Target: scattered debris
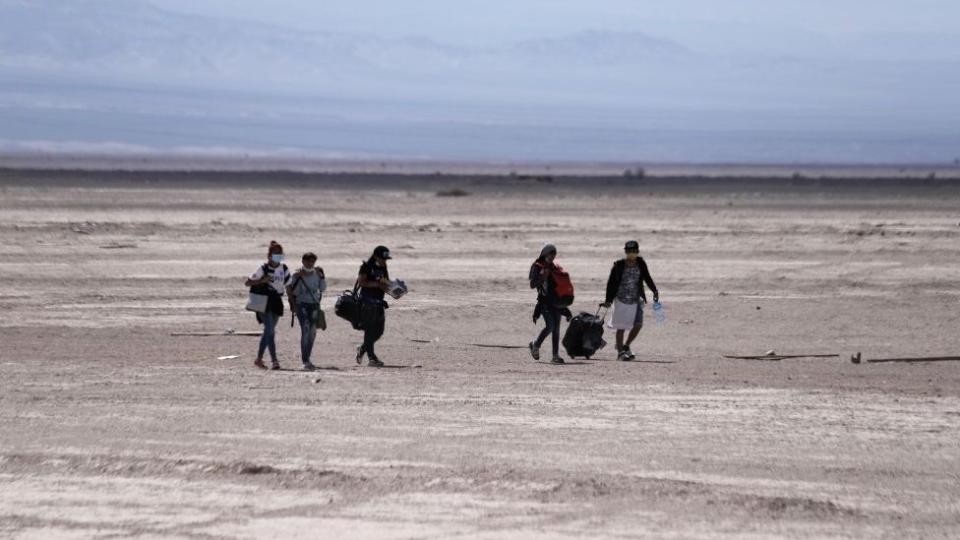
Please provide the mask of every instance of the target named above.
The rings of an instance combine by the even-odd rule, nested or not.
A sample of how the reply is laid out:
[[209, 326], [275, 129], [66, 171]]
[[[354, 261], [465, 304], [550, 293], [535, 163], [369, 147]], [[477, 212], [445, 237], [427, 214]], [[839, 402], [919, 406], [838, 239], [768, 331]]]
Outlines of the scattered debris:
[[226, 355], [228, 356], [223, 356], [217, 357], [217, 360], [231, 360], [235, 359], [240, 358], [240, 355]]
[[129, 243], [121, 243], [114, 242], [99, 246], [102, 249], [125, 249], [138, 248], [137, 244]]

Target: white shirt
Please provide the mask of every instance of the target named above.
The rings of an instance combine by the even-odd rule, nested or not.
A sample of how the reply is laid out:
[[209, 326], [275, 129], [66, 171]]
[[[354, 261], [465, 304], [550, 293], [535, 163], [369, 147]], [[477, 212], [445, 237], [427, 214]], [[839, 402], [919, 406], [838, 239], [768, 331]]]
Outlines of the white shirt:
[[258, 267], [256, 271], [250, 275], [249, 280], [260, 280], [264, 275], [265, 266], [268, 274], [272, 276], [271, 280], [269, 283], [282, 297], [286, 287], [291, 280], [291, 274], [288, 267], [282, 263], [276, 267], [271, 267], [266, 263]]

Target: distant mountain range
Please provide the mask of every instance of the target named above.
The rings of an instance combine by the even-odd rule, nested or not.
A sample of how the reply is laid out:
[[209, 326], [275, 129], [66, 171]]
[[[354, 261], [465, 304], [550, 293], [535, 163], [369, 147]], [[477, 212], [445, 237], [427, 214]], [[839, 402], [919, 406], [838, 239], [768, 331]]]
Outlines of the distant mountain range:
[[956, 126], [960, 121], [960, 58], [949, 40], [926, 38], [923, 57], [908, 54], [909, 35], [878, 48], [873, 35], [847, 49], [828, 40], [811, 47], [808, 55], [751, 50], [749, 39], [730, 36], [736, 52], [691, 47], [647, 32], [588, 31], [553, 37], [521, 38], [483, 47], [445, 43], [419, 36], [402, 37], [298, 30], [248, 20], [183, 14], [158, 8], [146, 0], [0, 0], [0, 148], [26, 141], [61, 141], [52, 147], [93, 144], [204, 148], [221, 147], [307, 149], [312, 152], [500, 158], [515, 155], [530, 159], [632, 159], [646, 156], [669, 160], [789, 160], [910, 159], [911, 155], [956, 157]]
[[492, 69], [504, 71], [554, 67], [637, 67], [646, 64], [665, 64], [693, 54], [678, 44], [641, 33], [586, 32], [562, 38], [519, 41], [498, 47], [467, 49], [416, 37], [385, 39], [378, 36], [307, 32], [252, 22], [176, 14], [136, 0], [0, 0], [0, 66], [135, 79], [234, 83], [241, 82], [267, 86], [290, 82], [319, 86], [356, 78], [403, 74], [447, 75], [461, 71], [468, 76]]

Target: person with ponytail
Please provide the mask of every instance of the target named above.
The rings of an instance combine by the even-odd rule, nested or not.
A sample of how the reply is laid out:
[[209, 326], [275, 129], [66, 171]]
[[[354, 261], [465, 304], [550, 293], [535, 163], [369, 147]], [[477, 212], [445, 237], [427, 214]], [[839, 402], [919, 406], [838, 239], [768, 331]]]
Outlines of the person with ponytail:
[[291, 277], [289, 269], [283, 262], [283, 247], [275, 241], [271, 241], [268, 250], [266, 262], [258, 267], [245, 281], [245, 285], [250, 288], [250, 292], [268, 296], [266, 310], [262, 313], [257, 313], [257, 320], [263, 325], [263, 330], [259, 344], [257, 356], [254, 365], [261, 369], [266, 369], [263, 359], [265, 351], [269, 351], [272, 360], [271, 369], [279, 371], [280, 367], [277, 355], [275, 340], [275, 332], [277, 324], [284, 314], [284, 305], [283, 300], [284, 292], [290, 281]]
[[359, 270], [357, 284], [359, 288], [359, 297], [361, 304], [360, 319], [362, 329], [364, 333], [363, 342], [357, 349], [356, 362], [361, 365], [364, 355], [367, 355], [369, 367], [383, 367], [384, 365], [375, 353], [375, 343], [383, 335], [385, 327], [385, 310], [388, 306], [384, 299], [385, 293], [389, 288], [390, 278], [386, 262], [392, 258], [389, 249], [384, 246], [377, 246], [368, 260], [362, 264]]

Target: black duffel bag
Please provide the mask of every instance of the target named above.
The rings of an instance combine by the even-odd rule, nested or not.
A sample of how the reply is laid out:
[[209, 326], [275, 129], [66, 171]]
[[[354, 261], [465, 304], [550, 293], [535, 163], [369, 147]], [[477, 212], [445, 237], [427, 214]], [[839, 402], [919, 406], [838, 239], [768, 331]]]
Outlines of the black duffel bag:
[[358, 288], [356, 287], [352, 290], [346, 290], [341, 293], [337, 299], [335, 305], [335, 314], [339, 317], [351, 323], [352, 327], [357, 330], [361, 330], [361, 303], [358, 293]]

